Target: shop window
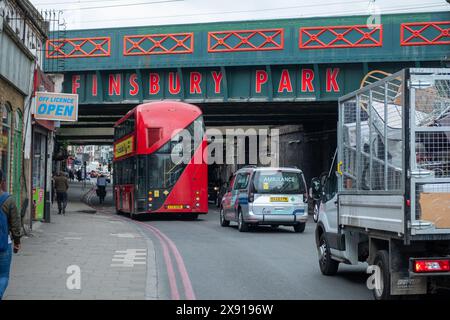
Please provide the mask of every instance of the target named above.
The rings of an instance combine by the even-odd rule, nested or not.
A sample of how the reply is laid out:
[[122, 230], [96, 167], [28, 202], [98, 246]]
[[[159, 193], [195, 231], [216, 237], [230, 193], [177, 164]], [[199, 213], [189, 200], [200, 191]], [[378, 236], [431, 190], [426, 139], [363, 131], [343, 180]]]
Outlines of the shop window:
[[10, 193], [10, 171], [9, 173], [10, 165], [10, 152], [11, 130], [11, 107], [8, 103], [2, 106], [2, 138], [0, 146], [1, 148], [1, 165], [0, 167], [3, 172], [6, 187], [6, 191]]
[[35, 213], [34, 219], [38, 220], [42, 220], [44, 217], [45, 190], [46, 174], [46, 166], [47, 144], [47, 136], [38, 132], [34, 132], [33, 143], [33, 151], [32, 174], [33, 200]]

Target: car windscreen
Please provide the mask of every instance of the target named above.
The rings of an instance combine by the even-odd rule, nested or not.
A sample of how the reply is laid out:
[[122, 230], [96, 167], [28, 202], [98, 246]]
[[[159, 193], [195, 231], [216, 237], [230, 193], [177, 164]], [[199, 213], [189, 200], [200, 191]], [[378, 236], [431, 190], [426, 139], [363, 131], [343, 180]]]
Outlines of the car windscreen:
[[255, 193], [276, 194], [305, 194], [305, 189], [304, 180], [302, 174], [297, 172], [285, 171], [279, 170], [269, 171], [263, 170], [265, 171], [257, 171], [253, 180], [253, 187]]

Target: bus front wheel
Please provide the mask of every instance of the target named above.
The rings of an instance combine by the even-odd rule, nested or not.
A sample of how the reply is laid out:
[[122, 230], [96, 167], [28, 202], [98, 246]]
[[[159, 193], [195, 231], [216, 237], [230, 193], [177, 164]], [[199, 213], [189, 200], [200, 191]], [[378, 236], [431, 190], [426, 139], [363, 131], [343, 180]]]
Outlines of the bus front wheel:
[[138, 215], [133, 213], [130, 213], [130, 218], [133, 220], [138, 220]]

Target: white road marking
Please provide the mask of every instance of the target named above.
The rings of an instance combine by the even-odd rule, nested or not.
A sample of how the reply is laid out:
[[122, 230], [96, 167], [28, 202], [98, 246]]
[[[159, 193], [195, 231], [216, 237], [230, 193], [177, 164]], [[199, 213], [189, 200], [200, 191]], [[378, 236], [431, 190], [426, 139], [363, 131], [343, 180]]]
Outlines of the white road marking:
[[119, 263], [115, 263], [111, 264], [111, 267], [133, 267], [136, 265], [146, 265], [147, 253], [147, 249], [129, 249], [125, 250], [117, 250], [112, 258], [112, 262], [121, 262]]
[[138, 236], [134, 234], [130, 233], [120, 233], [116, 234], [112, 233], [109, 235], [114, 236], [120, 238], [137, 238]]

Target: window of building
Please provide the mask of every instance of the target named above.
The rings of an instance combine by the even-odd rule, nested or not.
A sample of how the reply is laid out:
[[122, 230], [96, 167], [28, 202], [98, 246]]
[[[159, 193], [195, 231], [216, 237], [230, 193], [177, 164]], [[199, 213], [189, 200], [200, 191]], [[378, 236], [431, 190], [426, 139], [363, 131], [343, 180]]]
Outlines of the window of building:
[[23, 138], [23, 117], [21, 111], [16, 111], [15, 115], [14, 136], [14, 156], [13, 179], [13, 195], [16, 201], [16, 205], [19, 209], [21, 205], [21, 184], [22, 164], [23, 142], [22, 144]]
[[10, 152], [11, 130], [11, 107], [8, 103], [2, 106], [2, 138], [0, 146], [1, 148], [1, 165], [0, 167], [3, 172], [4, 178], [6, 185], [6, 191], [10, 193], [10, 181], [11, 183], [9, 171], [10, 167]]

